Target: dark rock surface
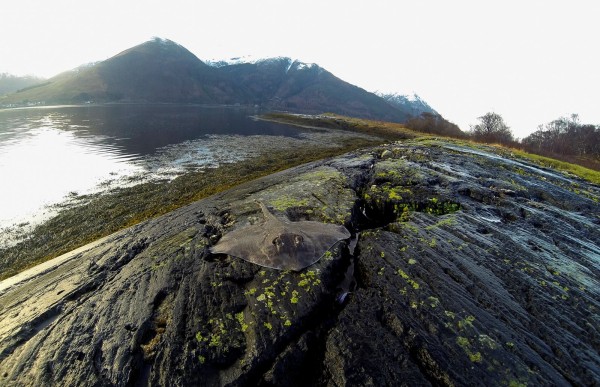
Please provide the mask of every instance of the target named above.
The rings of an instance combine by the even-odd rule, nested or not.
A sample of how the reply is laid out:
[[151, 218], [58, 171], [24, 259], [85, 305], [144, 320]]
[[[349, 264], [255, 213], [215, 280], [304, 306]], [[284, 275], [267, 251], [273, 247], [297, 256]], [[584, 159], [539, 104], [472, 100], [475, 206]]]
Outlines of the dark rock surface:
[[[246, 184], [111, 236], [18, 283], [0, 282], [0, 385], [442, 385], [594, 385], [600, 383], [600, 230], [599, 188], [578, 179], [460, 144], [427, 141], [393, 144], [299, 167]], [[316, 264], [300, 272], [270, 270], [228, 256], [208, 254], [208, 246], [228, 231], [256, 221], [261, 215], [255, 199], [293, 220], [308, 219], [347, 225], [355, 238], [341, 243]]]

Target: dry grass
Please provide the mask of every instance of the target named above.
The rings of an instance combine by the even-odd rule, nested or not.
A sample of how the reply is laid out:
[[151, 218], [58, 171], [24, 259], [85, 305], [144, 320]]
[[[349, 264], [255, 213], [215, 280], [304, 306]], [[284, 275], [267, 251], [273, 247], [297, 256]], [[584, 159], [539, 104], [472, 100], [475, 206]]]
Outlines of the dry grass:
[[[401, 124], [348, 117], [330, 113], [313, 116], [278, 113], [265, 116], [270, 119], [302, 126], [308, 126], [323, 127], [353, 131], [375, 135], [389, 140], [416, 139], [426, 140], [435, 138], [448, 140], [466, 146], [475, 147], [490, 146], [497, 153], [510, 157], [516, 157], [527, 160], [539, 166], [551, 168], [572, 174], [596, 184], [600, 184], [600, 171], [589, 168], [576, 163], [531, 153], [501, 144], [487, 144], [463, 138], [455, 138], [414, 131]], [[589, 164], [589, 160], [581, 160]]]

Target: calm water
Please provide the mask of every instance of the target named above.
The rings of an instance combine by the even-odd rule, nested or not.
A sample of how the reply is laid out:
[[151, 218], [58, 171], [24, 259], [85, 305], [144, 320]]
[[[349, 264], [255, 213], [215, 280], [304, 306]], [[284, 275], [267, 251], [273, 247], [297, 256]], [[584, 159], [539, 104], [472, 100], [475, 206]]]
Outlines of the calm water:
[[98, 192], [155, 178], [169, 178], [193, 168], [212, 167], [252, 156], [270, 146], [297, 146], [297, 141], [312, 141], [309, 134], [293, 127], [254, 120], [250, 116], [258, 112], [240, 108], [163, 105], [116, 105], [101, 106], [37, 108], [0, 111], [0, 176], [2, 187], [0, 191], [0, 233], [8, 235], [10, 230], [43, 220], [53, 213], [53, 205], [63, 203], [79, 195]]

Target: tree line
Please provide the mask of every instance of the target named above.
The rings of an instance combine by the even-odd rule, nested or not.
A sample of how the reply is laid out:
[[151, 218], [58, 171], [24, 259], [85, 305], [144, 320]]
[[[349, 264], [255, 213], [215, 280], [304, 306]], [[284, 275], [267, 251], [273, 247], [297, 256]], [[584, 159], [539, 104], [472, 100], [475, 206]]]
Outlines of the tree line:
[[578, 162], [597, 169], [600, 164], [600, 125], [585, 124], [581, 123], [577, 114], [573, 114], [568, 117], [561, 117], [543, 125], [539, 125], [536, 131], [519, 141], [515, 137], [500, 115], [496, 113], [490, 112], [478, 118], [479, 122], [471, 127], [469, 134], [476, 141], [501, 144], [521, 148], [529, 152]]
[[600, 125], [582, 124], [577, 114], [573, 114], [569, 117], [562, 117], [544, 125], [540, 125], [536, 131], [521, 141], [524, 146], [529, 149], [536, 152], [545, 152], [551, 154], [580, 156], [596, 158], [600, 157]]
[[466, 137], [465, 133], [456, 125], [446, 120], [440, 115], [427, 112], [423, 112], [419, 116], [409, 119], [404, 125], [410, 129], [424, 133], [428, 133], [461, 138]]
[[529, 152], [573, 162], [596, 169], [600, 169], [600, 125], [582, 124], [577, 114], [573, 114], [568, 117], [561, 117], [546, 124], [539, 125], [536, 131], [519, 141], [499, 113], [489, 112], [478, 118], [477, 124], [471, 126], [469, 131], [464, 132], [456, 125], [448, 121], [438, 114], [424, 113], [417, 117], [412, 118], [404, 125], [409, 128], [421, 132], [468, 139], [485, 143], [495, 143], [522, 149]]

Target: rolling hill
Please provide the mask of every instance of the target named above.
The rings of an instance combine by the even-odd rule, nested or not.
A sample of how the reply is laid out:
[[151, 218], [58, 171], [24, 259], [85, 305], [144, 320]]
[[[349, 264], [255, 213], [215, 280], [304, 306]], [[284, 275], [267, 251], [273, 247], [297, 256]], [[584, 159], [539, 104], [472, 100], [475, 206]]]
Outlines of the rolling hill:
[[32, 76], [16, 76], [11, 74], [5, 73], [0, 73], [0, 96], [16, 92], [16, 91], [30, 87], [41, 83], [45, 81], [43, 78]]

